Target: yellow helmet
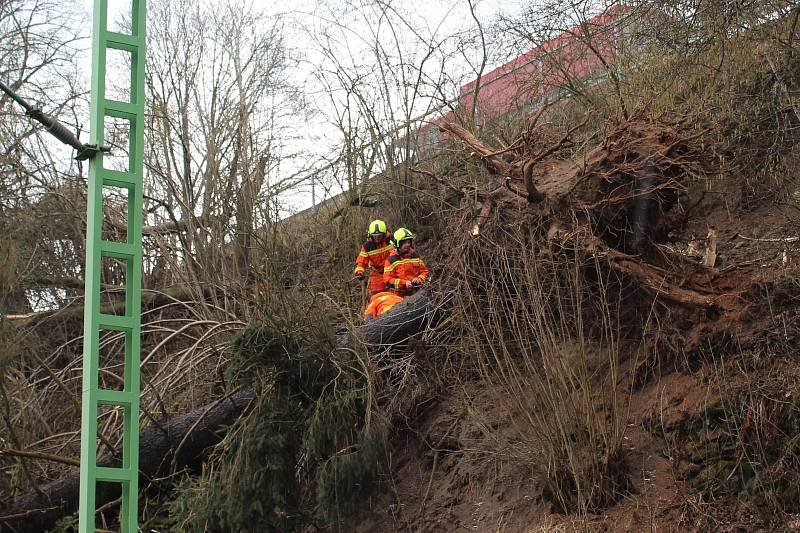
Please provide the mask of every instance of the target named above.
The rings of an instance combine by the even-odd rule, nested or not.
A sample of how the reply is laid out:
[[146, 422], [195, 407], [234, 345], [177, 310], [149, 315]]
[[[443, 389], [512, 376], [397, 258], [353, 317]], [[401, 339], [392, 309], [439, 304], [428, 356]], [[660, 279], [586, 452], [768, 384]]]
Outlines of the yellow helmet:
[[367, 230], [368, 235], [379, 234], [385, 234], [387, 230], [386, 224], [383, 220], [376, 219], [371, 222], [368, 227], [368, 232]]
[[400, 228], [394, 232], [393, 237], [393, 243], [395, 247], [399, 247], [401, 242], [405, 240], [413, 240], [415, 237], [414, 233], [406, 228]]

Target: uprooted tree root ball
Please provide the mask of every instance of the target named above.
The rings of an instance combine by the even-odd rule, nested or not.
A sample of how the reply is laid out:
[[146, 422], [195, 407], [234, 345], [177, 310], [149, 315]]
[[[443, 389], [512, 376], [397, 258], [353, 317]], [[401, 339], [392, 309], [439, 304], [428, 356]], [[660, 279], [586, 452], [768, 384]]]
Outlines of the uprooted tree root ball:
[[[582, 250], [591, 256], [602, 259], [604, 266], [635, 285], [647, 297], [682, 309], [682, 313], [701, 312], [713, 317], [740, 316], [742, 299], [754, 290], [754, 283], [743, 282], [740, 272], [715, 271], [707, 261], [692, 261], [668, 247], [670, 237], [681, 230], [704, 195], [693, 192], [701, 189], [721, 172], [712, 147], [704, 144], [703, 132], [693, 131], [686, 126], [690, 121], [673, 119], [653, 120], [636, 115], [618, 125], [594, 148], [572, 159], [562, 151], [573, 144], [568, 131], [554, 145], [536, 146], [537, 133], [536, 116], [520, 138], [506, 147], [490, 148], [459, 125], [446, 123], [440, 127], [464, 144], [489, 173], [486, 185], [478, 190], [464, 192], [466, 199], [477, 199], [472, 217], [468, 207], [462, 231], [509, 250], [521, 246], [535, 250], [538, 257], [546, 258], [565, 250]], [[535, 190], [539, 196], [533, 198], [525, 190]]]
[[[564, 512], [601, 510], [628, 493], [629, 485], [623, 442], [625, 432], [626, 386], [642, 387], [648, 362], [641, 360], [630, 385], [621, 383], [620, 368], [634, 353], [657, 353], [662, 362], [693, 351], [704, 339], [729, 337], [750, 308], [742, 303], [760, 291], [759, 280], [739, 270], [713, 269], [713, 258], [690, 259], [668, 247], [670, 236], [681, 231], [700, 201], [706, 184], [721, 172], [712, 146], [705, 144], [704, 132], [690, 129], [688, 119], [645, 119], [640, 113], [620, 123], [593, 148], [582, 154], [570, 153], [576, 128], [560, 134], [540, 130], [535, 117], [517, 139], [498, 147], [490, 147], [458, 124], [442, 123], [440, 129], [463, 144], [487, 173], [482, 186], [462, 190], [462, 209], [451, 216], [452, 237], [446, 243], [448, 268], [440, 285], [451, 298], [454, 318], [436, 339], [471, 357], [485, 380], [512, 417], [512, 430], [503, 436], [503, 451], [529, 465], [544, 487], [543, 495]], [[453, 189], [434, 169], [422, 167], [417, 172]]]

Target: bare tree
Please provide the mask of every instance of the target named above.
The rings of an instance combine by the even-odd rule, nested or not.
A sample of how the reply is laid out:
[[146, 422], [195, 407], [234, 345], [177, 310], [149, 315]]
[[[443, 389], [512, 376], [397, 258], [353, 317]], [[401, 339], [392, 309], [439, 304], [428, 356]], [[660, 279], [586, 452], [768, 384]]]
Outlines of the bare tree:
[[[235, 2], [209, 8], [188, 1], [172, 2], [153, 2], [155, 14], [149, 51], [147, 88], [149, 113], [147, 151], [148, 193], [152, 199], [148, 206], [148, 222], [160, 231], [150, 232], [157, 249], [171, 259], [174, 280], [202, 291], [235, 278], [247, 281], [254, 232], [274, 218], [271, 213], [280, 194], [296, 184], [296, 178], [280, 176], [282, 162], [287, 158], [287, 118], [294, 111], [285, 74], [289, 61], [280, 23]], [[231, 243], [231, 253], [221, 250], [220, 243]]]
[[600, 80], [608, 80], [614, 92], [617, 106], [623, 115], [627, 115], [621, 71], [622, 65], [618, 60], [619, 30], [630, 12], [616, 2], [600, 2], [589, 0], [572, 3], [568, 6], [554, 2], [546, 2], [529, 7], [514, 15], [501, 14], [498, 21], [499, 30], [512, 37], [511, 48], [512, 54], [533, 53], [532, 60], [539, 66], [539, 72], [524, 90], [529, 94], [545, 95], [551, 100], [568, 97], [592, 109], [597, 109], [604, 105], [605, 99], [596, 94], [594, 88]]
[[[17, 248], [18, 268], [21, 275], [8, 303], [10, 312], [29, 312], [32, 306], [59, 306], [76, 293], [76, 280], [82, 276], [83, 248], [83, 197], [79, 169], [71, 159], [69, 151], [55, 145], [39, 125], [26, 117], [20, 107], [3, 93], [0, 100], [0, 231], [6, 244]], [[0, 79], [28, 100], [75, 128], [80, 124], [76, 118], [82, 106], [81, 91], [73, 58], [81, 43], [77, 15], [79, 7], [69, 2], [53, 2], [42, 0], [12, 0], [0, 3]]]
[[316, 52], [322, 56], [317, 76], [329, 97], [326, 103], [335, 101], [339, 104], [331, 118], [342, 138], [353, 138], [353, 131], [343, 132], [341, 117], [348, 117], [347, 129], [357, 124], [360, 138], [357, 144], [377, 157], [364, 159], [370, 166], [346, 174], [350, 182], [341, 184], [356, 196], [350, 203], [359, 205], [363, 203], [359, 197], [365, 193], [364, 182], [371, 174], [381, 172], [396, 186], [387, 195], [400, 204], [403, 218], [411, 218], [408, 199], [411, 185], [408, 165], [418, 157], [419, 133], [426, 120], [433, 118], [430, 114], [442, 100], [452, 99], [444, 96], [459, 85], [455, 82], [450, 89], [446, 88], [451, 79], [445, 65], [462, 53], [465, 33], [444, 27], [444, 19], [434, 25], [398, 3], [375, 0], [366, 4], [346, 2], [316, 19], [316, 25], [306, 27], [306, 32], [316, 45]]

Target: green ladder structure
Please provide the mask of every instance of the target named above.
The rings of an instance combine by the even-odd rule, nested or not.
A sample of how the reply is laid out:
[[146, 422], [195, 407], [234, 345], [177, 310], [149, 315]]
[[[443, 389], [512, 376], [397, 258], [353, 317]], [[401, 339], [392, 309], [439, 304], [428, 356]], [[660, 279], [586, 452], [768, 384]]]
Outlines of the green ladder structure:
[[[131, 35], [108, 31], [108, 0], [94, 0], [91, 96], [90, 143], [99, 147], [105, 144], [105, 117], [112, 117], [130, 122], [127, 171], [104, 168], [104, 153], [98, 153], [89, 163], [85, 283], [84, 348], [83, 367], [80, 481], [79, 528], [80, 533], [95, 532], [96, 489], [98, 482], [120, 483], [122, 494], [120, 521], [122, 533], [135, 533], [138, 529], [138, 494], [141, 301], [144, 91], [146, 1], [131, 0]], [[121, 467], [97, 466], [98, 413], [101, 406], [119, 407], [124, 410]], [[100, 336], [103, 331], [115, 331], [125, 333], [124, 386], [122, 390], [99, 389], [100, 349]], [[100, 300], [102, 261], [105, 257], [119, 260], [125, 267], [125, 315], [106, 314], [101, 311]], [[113, 242], [102, 239], [104, 190], [111, 187], [127, 191], [127, 221], [126, 242]], [[106, 99], [106, 62], [108, 48], [130, 53], [130, 102], [123, 102]]]

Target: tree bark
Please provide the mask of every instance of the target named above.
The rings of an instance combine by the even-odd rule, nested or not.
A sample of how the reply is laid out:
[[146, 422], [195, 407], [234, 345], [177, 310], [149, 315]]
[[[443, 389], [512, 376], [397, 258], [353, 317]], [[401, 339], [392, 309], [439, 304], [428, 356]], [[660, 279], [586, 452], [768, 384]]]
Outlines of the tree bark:
[[443, 312], [443, 305], [435, 305], [429, 291], [425, 288], [406, 298], [387, 313], [360, 326], [356, 332], [359, 338], [368, 345], [381, 346], [391, 345], [404, 341], [410, 336], [422, 330], [435, 325], [441, 317]]
[[[198, 464], [205, 450], [219, 442], [221, 438], [216, 430], [222, 426], [230, 424], [245, 410], [253, 396], [251, 391], [240, 391], [223, 400], [199, 408], [185, 414], [173, 417], [160, 427], [150, 426], [140, 431], [140, 451], [139, 455], [140, 483], [144, 484], [150, 478], [167, 472], [172, 464], [179, 468], [188, 467]], [[78, 471], [41, 487], [41, 493], [35, 491], [21, 497], [9, 505], [2, 507], [0, 519], [0, 531], [41, 533], [53, 527], [57, 520], [77, 511], [80, 479]], [[120, 496], [120, 484], [104, 483], [98, 485], [96, 491], [96, 503], [98, 507], [114, 500]], [[98, 466], [119, 466], [120, 460], [107, 454], [97, 459]]]

